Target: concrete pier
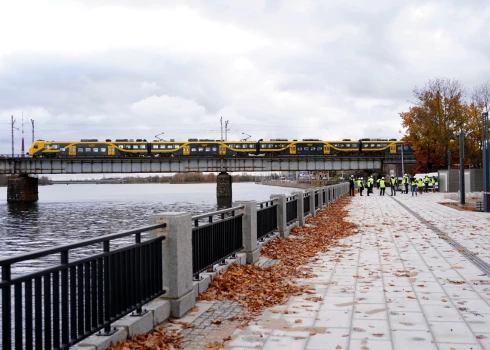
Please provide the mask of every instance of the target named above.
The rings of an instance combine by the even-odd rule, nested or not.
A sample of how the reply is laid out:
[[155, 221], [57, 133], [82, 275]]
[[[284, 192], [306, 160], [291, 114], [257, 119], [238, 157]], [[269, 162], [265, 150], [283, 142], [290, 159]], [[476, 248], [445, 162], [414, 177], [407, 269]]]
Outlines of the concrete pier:
[[38, 179], [24, 174], [19, 175], [12, 175], [8, 178], [7, 187], [7, 202], [34, 202], [38, 201]]
[[217, 177], [217, 202], [218, 208], [222, 209], [224, 208], [228, 208], [232, 206], [232, 176], [225, 172], [221, 172]]

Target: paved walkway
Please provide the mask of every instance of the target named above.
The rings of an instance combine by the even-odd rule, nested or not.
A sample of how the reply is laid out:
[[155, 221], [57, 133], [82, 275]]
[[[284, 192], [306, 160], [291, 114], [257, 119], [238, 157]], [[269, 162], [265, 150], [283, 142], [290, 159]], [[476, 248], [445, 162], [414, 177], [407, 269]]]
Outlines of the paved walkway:
[[[309, 349], [360, 349], [364, 350], [407, 349], [415, 347], [419, 350], [432, 349], [490, 349], [490, 278], [488, 274], [490, 266], [490, 215], [486, 213], [459, 211], [436, 203], [445, 200], [442, 193], [430, 193], [415, 197], [398, 193], [396, 197], [379, 196], [375, 190], [375, 196], [356, 196], [348, 207], [351, 220], [361, 225], [359, 234], [344, 239], [341, 245], [323, 254], [310, 266], [318, 277], [297, 282], [309, 285], [316, 290], [316, 294], [290, 298], [287, 304], [268, 309], [258, 321], [243, 329], [236, 328], [231, 335], [232, 340], [225, 342], [227, 349]], [[197, 303], [202, 313], [214, 307], [211, 303]], [[235, 305], [229, 305], [236, 312]]]

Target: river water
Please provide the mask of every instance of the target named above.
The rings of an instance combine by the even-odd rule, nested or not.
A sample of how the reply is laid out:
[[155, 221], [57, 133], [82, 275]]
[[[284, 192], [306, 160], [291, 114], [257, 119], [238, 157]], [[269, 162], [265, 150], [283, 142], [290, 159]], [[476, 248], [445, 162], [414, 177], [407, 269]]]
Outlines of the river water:
[[[204, 213], [216, 210], [216, 184], [71, 184], [63, 185], [39, 186], [39, 202], [27, 205], [9, 204], [6, 201], [7, 196], [5, 187], [0, 187], [0, 258], [69, 243], [106, 234], [119, 232], [150, 224], [149, 215], [169, 211], [183, 211], [195, 214]], [[271, 194], [276, 193], [289, 194], [296, 189], [259, 185], [252, 183], [233, 183], [233, 200], [250, 200], [263, 201], [269, 199]]]

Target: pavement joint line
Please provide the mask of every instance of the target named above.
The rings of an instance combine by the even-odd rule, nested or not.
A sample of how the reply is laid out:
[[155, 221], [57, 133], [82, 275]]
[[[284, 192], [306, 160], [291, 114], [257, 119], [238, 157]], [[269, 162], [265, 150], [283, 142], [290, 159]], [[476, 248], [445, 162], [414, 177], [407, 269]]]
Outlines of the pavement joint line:
[[[434, 231], [439, 237], [444, 236], [448, 238], [442, 238], [451, 245], [448, 241], [453, 239], [447, 237], [447, 235], [438, 228], [431, 224], [417, 213], [410, 209], [399, 201], [394, 198], [390, 198], [394, 200], [423, 223], [430, 229]], [[447, 299], [449, 302], [458, 313], [473, 335], [476, 339], [478, 333], [480, 332], [475, 332], [468, 324], [461, 310], [456, 306], [452, 297], [450, 297], [446, 291], [443, 292], [447, 295]], [[435, 341], [435, 336], [433, 332], [433, 321], [429, 322], [424, 311], [424, 318], [428, 324], [432, 335]], [[415, 293], [418, 302], [421, 308], [422, 306], [420, 302], [418, 293]], [[425, 261], [424, 257], [421, 256], [419, 251], [416, 249], [421, 259]], [[432, 276], [437, 280], [437, 278], [433, 271], [431, 271]], [[447, 258], [443, 256], [439, 253], [447, 263]], [[473, 286], [470, 283], [470, 289], [474, 290]], [[410, 242], [414, 245], [412, 239], [409, 237]], [[478, 343], [483, 346], [479, 338]], [[460, 246], [463, 247], [463, 246], [453, 240], [456, 243]], [[431, 243], [428, 244], [434, 247], [438, 251]], [[481, 269], [477, 264], [474, 265]], [[453, 321], [448, 321], [446, 322], [450, 323]], [[468, 260], [473, 263], [469, 258]], [[438, 344], [435, 345], [439, 348]], [[439, 323], [442, 321], [436, 321]], [[462, 255], [466, 257], [463, 253]], [[405, 266], [403, 262], [401, 263]], [[488, 273], [486, 272], [482, 270], [483, 272]]]
[[489, 276], [490, 276], [490, 265], [470, 251], [465, 247], [442, 231], [437, 227], [425, 219], [417, 213], [404, 204], [392, 197], [390, 198], [394, 200], [401, 206], [409, 212], [425, 225], [428, 228], [436, 233], [440, 238], [444, 240], [450, 245], [458, 250], [458, 252], [466, 258], [483, 272]]

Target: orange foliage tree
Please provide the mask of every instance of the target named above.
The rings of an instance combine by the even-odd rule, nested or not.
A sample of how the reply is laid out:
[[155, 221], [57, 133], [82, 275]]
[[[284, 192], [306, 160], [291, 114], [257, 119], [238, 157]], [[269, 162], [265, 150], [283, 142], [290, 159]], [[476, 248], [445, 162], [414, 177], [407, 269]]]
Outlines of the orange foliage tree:
[[461, 130], [465, 132], [465, 164], [476, 167], [481, 166], [481, 112], [490, 106], [490, 94], [484, 94], [490, 92], [489, 83], [476, 88], [470, 102], [465, 101], [465, 89], [459, 81], [442, 78], [437, 78], [428, 82], [422, 89], [416, 88], [412, 91], [417, 99], [408, 111], [400, 113], [403, 127], [407, 128], [407, 134], [403, 140], [411, 144], [415, 152], [416, 161], [415, 172], [429, 172], [441, 168], [446, 168], [451, 164], [459, 164], [459, 134]]

